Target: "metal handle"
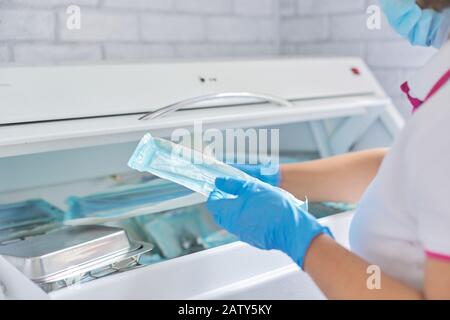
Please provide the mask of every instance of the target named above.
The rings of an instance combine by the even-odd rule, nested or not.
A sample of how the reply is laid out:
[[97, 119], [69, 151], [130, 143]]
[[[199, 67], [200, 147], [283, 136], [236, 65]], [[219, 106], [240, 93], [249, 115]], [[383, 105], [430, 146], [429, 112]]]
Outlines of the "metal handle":
[[272, 102], [284, 107], [291, 107], [293, 106], [291, 102], [283, 98], [277, 97], [272, 95], [255, 93], [245, 92], [231, 92], [229, 93], [221, 93], [202, 96], [197, 97], [184, 100], [164, 107], [154, 111], [148, 113], [139, 118], [139, 120], [154, 119], [162, 117], [168, 114], [197, 103], [213, 100], [227, 98], [255, 98], [260, 99], [264, 101]]

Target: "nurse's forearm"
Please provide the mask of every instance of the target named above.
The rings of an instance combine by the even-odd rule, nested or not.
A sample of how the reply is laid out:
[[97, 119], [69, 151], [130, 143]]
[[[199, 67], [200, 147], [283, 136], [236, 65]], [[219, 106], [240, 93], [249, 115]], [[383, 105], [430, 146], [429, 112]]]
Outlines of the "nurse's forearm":
[[386, 153], [387, 149], [373, 149], [365, 151], [351, 153], [304, 163], [281, 165], [281, 187], [290, 192], [300, 199], [307, 196], [309, 200], [314, 202], [319, 201], [357, 202], [375, 176]]
[[368, 273], [369, 264], [354, 254], [342, 247], [328, 236], [322, 235], [313, 240], [313, 241], [306, 255], [304, 265], [304, 269], [311, 277], [325, 295], [330, 299], [424, 299], [422, 293], [381, 272], [380, 277], [379, 288], [372, 286], [377, 284], [368, 277], [376, 277], [372, 273]]

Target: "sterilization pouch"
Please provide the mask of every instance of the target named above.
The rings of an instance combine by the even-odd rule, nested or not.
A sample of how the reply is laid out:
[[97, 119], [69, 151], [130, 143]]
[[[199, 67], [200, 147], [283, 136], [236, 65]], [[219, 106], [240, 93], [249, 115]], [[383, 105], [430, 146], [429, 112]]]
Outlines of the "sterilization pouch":
[[[221, 177], [229, 177], [251, 181], [256, 179], [247, 174], [208, 155], [203, 154], [197, 151], [161, 138], [155, 138], [150, 134], [146, 134], [141, 140], [129, 161], [128, 165], [132, 168], [142, 172], [148, 172], [161, 178], [169, 180], [186, 187], [207, 197], [215, 187], [215, 179]], [[307, 210], [307, 203], [299, 200], [289, 193], [281, 189], [278, 189], [301, 206]]]

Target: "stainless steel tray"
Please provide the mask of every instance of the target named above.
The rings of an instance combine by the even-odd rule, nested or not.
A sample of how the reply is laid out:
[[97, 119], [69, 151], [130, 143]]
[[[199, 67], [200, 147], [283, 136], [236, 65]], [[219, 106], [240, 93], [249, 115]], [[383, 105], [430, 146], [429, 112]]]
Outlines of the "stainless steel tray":
[[53, 282], [75, 276], [149, 251], [152, 249], [152, 245], [130, 241], [125, 231], [118, 228], [103, 226], [83, 226], [66, 228], [53, 232], [6, 245], [0, 247], [0, 254], [33, 281], [40, 283]]

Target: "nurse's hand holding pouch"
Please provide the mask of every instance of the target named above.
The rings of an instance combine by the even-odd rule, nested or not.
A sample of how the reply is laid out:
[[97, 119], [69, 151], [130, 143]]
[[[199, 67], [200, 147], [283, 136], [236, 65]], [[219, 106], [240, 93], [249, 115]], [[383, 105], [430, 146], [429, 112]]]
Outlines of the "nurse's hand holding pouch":
[[302, 268], [305, 256], [310, 245], [314, 238], [321, 234], [327, 234], [331, 236], [329, 229], [321, 225], [315, 218], [279, 189], [264, 183], [230, 178], [218, 178], [215, 183], [216, 189], [210, 194], [207, 205], [217, 224], [237, 236], [243, 241], [261, 249], [269, 250], [274, 249], [281, 250], [292, 258]]

